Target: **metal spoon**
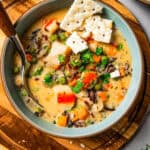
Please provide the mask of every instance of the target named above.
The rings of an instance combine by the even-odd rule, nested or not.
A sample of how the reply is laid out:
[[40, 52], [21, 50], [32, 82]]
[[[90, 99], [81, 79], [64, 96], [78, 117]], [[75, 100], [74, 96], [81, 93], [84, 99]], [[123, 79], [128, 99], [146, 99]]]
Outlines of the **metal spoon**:
[[2, 3], [0, 1], [0, 27], [4, 33], [5, 33], [7, 37], [9, 37], [11, 41], [15, 44], [16, 48], [16, 49], [18, 52], [20, 56], [22, 61], [21, 74], [22, 79], [23, 83], [23, 86], [27, 92], [30, 99], [30, 102], [36, 107], [41, 108], [39, 109], [43, 110], [43, 106], [40, 105], [38, 101], [38, 100], [35, 99], [29, 89], [28, 86], [25, 76], [28, 72], [30, 68], [31, 65], [28, 62], [26, 58], [25, 51], [23, 46], [19, 38], [19, 37], [16, 32], [14, 27], [11, 22], [11, 21], [6, 12], [4, 8], [3, 7]]

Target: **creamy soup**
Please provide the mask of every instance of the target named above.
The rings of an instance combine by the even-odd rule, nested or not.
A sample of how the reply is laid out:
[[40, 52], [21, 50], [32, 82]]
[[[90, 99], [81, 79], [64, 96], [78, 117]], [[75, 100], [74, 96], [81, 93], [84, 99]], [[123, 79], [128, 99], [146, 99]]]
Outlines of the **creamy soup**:
[[[82, 38], [86, 41], [88, 48], [81, 52], [75, 53], [72, 50], [66, 43], [67, 40], [72, 34], [61, 29], [60, 28], [60, 24], [67, 12], [67, 8], [53, 13], [44, 17], [38, 21], [24, 34], [23, 41], [26, 51], [27, 60], [32, 64], [32, 66], [29, 72], [27, 79], [29, 87], [33, 95], [44, 108], [44, 112], [39, 109], [33, 110], [36, 115], [45, 119], [50, 122], [62, 127], [83, 127], [102, 121], [114, 112], [123, 100], [128, 90], [128, 89], [132, 75], [131, 66], [131, 57], [128, 45], [121, 32], [113, 26], [112, 41], [107, 44], [93, 40], [92, 36], [87, 38]], [[19, 73], [21, 65], [20, 57], [15, 53], [14, 66], [15, 82], [18, 87], [23, 98], [27, 100], [27, 94], [24, 88], [23, 88]], [[26, 100], [27, 106], [32, 109], [30, 102]], [[78, 35], [82, 34], [82, 30], [77, 31]]]

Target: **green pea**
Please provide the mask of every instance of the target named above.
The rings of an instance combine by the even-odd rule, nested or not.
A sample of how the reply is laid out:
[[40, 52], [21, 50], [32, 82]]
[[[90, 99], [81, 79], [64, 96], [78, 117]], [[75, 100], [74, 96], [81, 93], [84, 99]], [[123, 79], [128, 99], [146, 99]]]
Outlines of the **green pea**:
[[122, 50], [123, 48], [123, 44], [121, 43], [120, 42], [117, 46], [117, 50]]
[[96, 50], [96, 55], [98, 56], [103, 54], [103, 48], [102, 47], [98, 47]]
[[53, 82], [52, 77], [52, 75], [50, 74], [46, 74], [44, 77], [44, 83], [47, 85], [51, 86]]
[[61, 41], [65, 41], [67, 38], [66, 34], [64, 33], [66, 32], [61, 32], [60, 34], [59, 32], [59, 37]]
[[39, 66], [33, 74], [34, 76], [38, 76], [41, 75], [42, 71], [43, 71], [43, 67], [41, 65], [40, 68]]
[[59, 55], [58, 58], [60, 64], [63, 64], [65, 61], [65, 56], [63, 55]]
[[52, 34], [49, 38], [50, 42], [56, 41], [58, 39], [58, 35], [56, 34]]
[[100, 66], [101, 68], [105, 68], [106, 66], [109, 62], [109, 58], [106, 56], [102, 56], [102, 60]]

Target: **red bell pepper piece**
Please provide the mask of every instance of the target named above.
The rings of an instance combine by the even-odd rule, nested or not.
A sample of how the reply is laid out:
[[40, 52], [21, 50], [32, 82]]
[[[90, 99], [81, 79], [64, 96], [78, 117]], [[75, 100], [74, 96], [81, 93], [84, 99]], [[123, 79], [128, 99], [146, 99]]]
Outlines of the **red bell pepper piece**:
[[76, 95], [72, 93], [59, 93], [57, 98], [57, 102], [60, 103], [65, 103], [63, 104], [68, 103], [74, 103], [76, 100]]
[[26, 54], [26, 58], [28, 62], [31, 62], [32, 60], [32, 55], [30, 54]]
[[53, 23], [54, 20], [55, 22], [55, 19], [50, 19], [49, 21], [45, 23], [44, 27], [46, 28]]
[[97, 76], [95, 72], [88, 72], [86, 73], [85, 74], [85, 75], [83, 79], [84, 87], [87, 88], [95, 79], [96, 81], [96, 78]]

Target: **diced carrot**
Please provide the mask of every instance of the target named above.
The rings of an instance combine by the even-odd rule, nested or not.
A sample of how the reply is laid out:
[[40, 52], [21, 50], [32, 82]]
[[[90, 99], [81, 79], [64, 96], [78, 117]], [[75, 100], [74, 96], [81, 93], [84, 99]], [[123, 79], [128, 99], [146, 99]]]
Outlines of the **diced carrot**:
[[88, 87], [96, 78], [97, 76], [95, 72], [88, 72], [86, 73], [85, 74], [85, 75], [83, 79], [84, 87]]
[[112, 43], [112, 44], [116, 49], [118, 45], [117, 43]]
[[101, 60], [101, 56], [93, 55], [93, 59], [95, 63], [99, 63]]
[[109, 48], [108, 52], [107, 53], [108, 56], [113, 57], [117, 54], [117, 50], [115, 46], [111, 45]]
[[69, 86], [75, 86], [77, 82], [77, 79], [75, 77], [73, 80], [69, 82]]
[[93, 41], [93, 38], [91, 33], [90, 36], [88, 38], [84, 38], [84, 40], [88, 41], [86, 42]]
[[88, 112], [86, 107], [82, 106], [83, 107], [79, 107], [78, 110], [78, 116], [80, 120], [85, 120], [88, 116]]
[[45, 28], [54, 22], [52, 21], [55, 21], [55, 19], [51, 19], [46, 22], [45, 23], [44, 27], [45, 25]]
[[121, 95], [120, 92], [117, 96], [117, 99], [120, 103], [121, 99], [122, 101], [124, 97], [122, 93]]
[[111, 88], [112, 86], [109, 82], [108, 84], [104, 84], [103, 87], [106, 91], [107, 90]]
[[86, 70], [95, 70], [96, 69], [96, 65], [94, 64], [90, 64], [86, 66]]
[[120, 73], [121, 76], [125, 76], [125, 67], [124, 69], [123, 67], [119, 69]]
[[63, 115], [62, 115], [57, 118], [57, 122], [56, 122], [58, 126], [65, 127], [66, 127], [67, 123], [67, 116]]
[[101, 99], [102, 101], [106, 101], [107, 99], [107, 93], [105, 92], [99, 92], [98, 95]]
[[60, 66], [58, 65], [53, 65], [53, 68], [56, 70], [58, 70]]
[[126, 88], [126, 82], [123, 80], [121, 80], [120, 83], [121, 88]]

